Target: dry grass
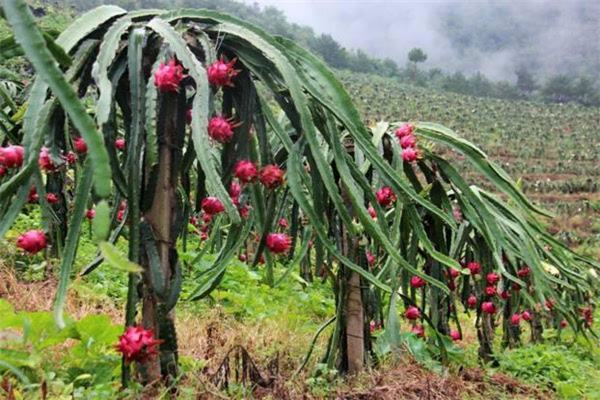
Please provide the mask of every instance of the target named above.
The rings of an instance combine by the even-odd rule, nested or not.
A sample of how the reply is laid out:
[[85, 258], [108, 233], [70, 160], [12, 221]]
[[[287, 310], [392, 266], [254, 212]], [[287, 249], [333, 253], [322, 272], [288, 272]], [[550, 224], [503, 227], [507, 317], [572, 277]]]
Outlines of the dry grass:
[[[54, 297], [56, 292], [57, 282], [55, 278], [50, 279], [38, 282], [23, 282], [19, 281], [11, 269], [0, 263], [0, 298], [5, 299], [14, 306], [17, 311], [51, 311], [53, 307]], [[87, 315], [96, 314], [101, 314], [108, 315], [114, 323], [122, 323], [123, 319], [123, 312], [114, 305], [106, 301], [91, 302], [77, 297], [73, 291], [69, 291], [66, 306], [66, 313], [76, 319], [80, 319]]]
[[343, 399], [366, 400], [383, 400], [404, 399], [408, 400], [427, 399], [451, 400], [458, 399], [477, 398], [494, 399], [498, 398], [525, 399], [547, 399], [551, 398], [550, 394], [522, 384], [515, 379], [502, 374], [497, 373], [490, 377], [482, 369], [465, 369], [457, 374], [449, 374], [442, 375], [424, 369], [409, 358], [398, 366], [385, 368], [378, 371], [373, 371], [362, 379], [368, 380], [366, 387], [361, 389], [349, 389], [341, 394]]
[[[515, 379], [499, 373], [491, 375], [480, 369], [465, 369], [459, 372], [442, 375], [426, 370], [407, 357], [400, 365], [390, 366], [384, 365], [347, 380], [334, 383], [334, 392], [324, 396], [313, 395], [306, 383], [307, 376], [302, 374], [292, 379], [292, 375], [306, 350], [310, 337], [302, 336], [287, 326], [278, 324], [273, 320], [251, 324], [239, 322], [216, 307], [199, 316], [184, 309], [177, 314], [178, 338], [181, 354], [204, 362], [198, 363], [205, 366], [189, 374], [182, 383], [194, 389], [196, 399], [228, 399], [228, 395], [215, 386], [213, 377], [229, 350], [238, 345], [246, 349], [257, 369], [268, 383], [267, 387], [254, 387], [252, 398], [281, 400], [304, 399], [308, 400], [325, 398], [365, 400], [420, 399], [460, 400], [465, 399], [550, 399], [551, 394], [521, 384]], [[20, 282], [9, 269], [0, 265], [0, 297], [14, 305], [17, 310], [32, 311], [51, 311], [56, 286], [56, 280], [28, 283]], [[123, 323], [123, 313], [117, 306], [107, 301], [91, 301], [80, 298], [71, 290], [66, 307], [68, 314], [78, 319], [90, 314], [105, 314], [110, 316], [114, 323]], [[275, 373], [268, 367], [273, 360], [277, 360], [277, 369]], [[315, 353], [320, 354], [325, 344], [324, 337]], [[61, 354], [55, 354], [58, 360]]]

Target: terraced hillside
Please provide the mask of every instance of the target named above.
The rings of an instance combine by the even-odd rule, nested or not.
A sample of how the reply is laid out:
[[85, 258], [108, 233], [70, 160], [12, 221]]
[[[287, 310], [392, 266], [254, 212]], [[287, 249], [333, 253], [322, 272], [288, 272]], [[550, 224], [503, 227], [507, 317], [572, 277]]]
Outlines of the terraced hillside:
[[[449, 93], [438, 93], [399, 83], [391, 79], [345, 72], [339, 72], [340, 77], [360, 107], [365, 119], [371, 122], [380, 120], [429, 121], [440, 123], [453, 129], [460, 135], [474, 142], [509, 172], [514, 179], [522, 178], [524, 191], [542, 205], [555, 211], [563, 217], [554, 221], [561, 230], [573, 229], [582, 233], [600, 234], [600, 225], [597, 221], [600, 210], [600, 109], [583, 107], [573, 104], [545, 104], [523, 101], [513, 101], [479, 98]], [[470, 170], [469, 175], [471, 182], [477, 183], [478, 174]]]

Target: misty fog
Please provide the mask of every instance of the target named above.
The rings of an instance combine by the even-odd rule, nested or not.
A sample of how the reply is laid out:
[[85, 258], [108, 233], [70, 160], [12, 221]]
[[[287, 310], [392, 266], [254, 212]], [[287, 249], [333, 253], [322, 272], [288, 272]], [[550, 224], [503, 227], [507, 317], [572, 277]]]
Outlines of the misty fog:
[[506, 79], [514, 81], [514, 71], [521, 67], [536, 70], [537, 76], [543, 78], [558, 74], [600, 76], [600, 1], [535, 1], [531, 0], [511, 1], [409, 1], [265, 0], [245, 0], [246, 4], [257, 3], [262, 6], [272, 5], [282, 10], [290, 22], [313, 27], [317, 33], [328, 33], [348, 49], [363, 49], [370, 55], [382, 58], [389, 57], [403, 65], [411, 48], [420, 46], [429, 55], [424, 67], [439, 67], [448, 72], [460, 71], [470, 74], [480, 71], [492, 79]]

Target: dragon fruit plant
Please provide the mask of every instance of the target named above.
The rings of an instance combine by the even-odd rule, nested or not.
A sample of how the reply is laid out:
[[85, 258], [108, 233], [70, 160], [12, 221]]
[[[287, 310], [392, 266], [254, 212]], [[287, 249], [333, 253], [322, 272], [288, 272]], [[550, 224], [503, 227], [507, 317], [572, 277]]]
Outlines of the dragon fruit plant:
[[[386, 320], [375, 323], [387, 332], [399, 331], [402, 314], [415, 332], [444, 350], [444, 334], [458, 341], [462, 336], [457, 316], [462, 306], [475, 313], [485, 357], [491, 357], [491, 334], [503, 314], [514, 328], [513, 314], [534, 320], [547, 310], [534, 311], [535, 304], [553, 298], [556, 317], [582, 332], [578, 309], [587, 307], [589, 286], [584, 273], [591, 261], [577, 256], [542, 230], [534, 216], [545, 213], [528, 201], [508, 175], [474, 146], [443, 126], [429, 123], [382, 123], [370, 130], [363, 122], [343, 86], [323, 62], [290, 40], [272, 36], [241, 20], [211, 10], [127, 11], [115, 6], [102, 6], [80, 17], [55, 40], [62, 53], [46, 45], [23, 0], [5, 0], [3, 9], [16, 37], [38, 73], [27, 97], [27, 106], [14, 142], [1, 150], [0, 213], [2, 227], [9, 226], [25, 203], [33, 183], [41, 200], [47, 198], [41, 176], [51, 177], [73, 168], [76, 178], [72, 192], [60, 185], [51, 191], [70, 205], [54, 312], [59, 326], [63, 326], [64, 304], [83, 220], [91, 220], [101, 256], [81, 273], [90, 274], [104, 262], [141, 266], [141, 273], [130, 272], [124, 333], [117, 347], [123, 355], [123, 383], [130, 381], [131, 365], [144, 363], [137, 378], [142, 382], [173, 382], [179, 373], [176, 327], [173, 318], [184, 278], [177, 243], [187, 235], [189, 221], [194, 221], [204, 243], [218, 243], [217, 257], [185, 301], [204, 299], [219, 285], [233, 257], [263, 270], [267, 285], [287, 276], [286, 270], [298, 266], [306, 279], [332, 280], [338, 309], [325, 359], [329, 367], [351, 374], [360, 371], [370, 360], [370, 322], [375, 316], [369, 305], [376, 299]], [[468, 184], [450, 161], [436, 154], [438, 144], [462, 153], [508, 201]], [[45, 250], [48, 225], [44, 232], [24, 232], [16, 244], [29, 254]], [[110, 245], [123, 235], [129, 242], [128, 260], [122, 260]], [[401, 340], [400, 335], [383, 334], [377, 340]], [[94, 99], [90, 115], [80, 99]], [[547, 273], [545, 264], [553, 265], [559, 276]], [[530, 273], [525, 277], [516, 272], [528, 266]]]

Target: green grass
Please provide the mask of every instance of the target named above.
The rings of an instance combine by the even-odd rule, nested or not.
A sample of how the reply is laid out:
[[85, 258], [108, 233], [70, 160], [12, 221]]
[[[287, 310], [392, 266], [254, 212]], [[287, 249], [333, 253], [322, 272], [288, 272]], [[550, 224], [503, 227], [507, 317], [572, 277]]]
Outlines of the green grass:
[[568, 344], [554, 343], [538, 344], [526, 346], [498, 354], [500, 365], [499, 370], [515, 376], [530, 384], [555, 390], [560, 398], [587, 399], [600, 399], [600, 349], [593, 344], [585, 343], [581, 339], [573, 343]]

